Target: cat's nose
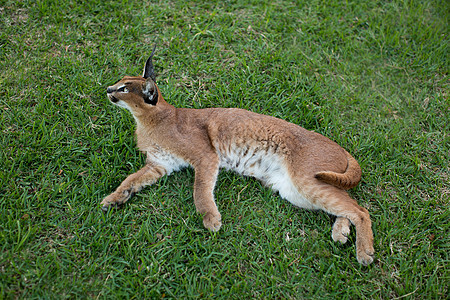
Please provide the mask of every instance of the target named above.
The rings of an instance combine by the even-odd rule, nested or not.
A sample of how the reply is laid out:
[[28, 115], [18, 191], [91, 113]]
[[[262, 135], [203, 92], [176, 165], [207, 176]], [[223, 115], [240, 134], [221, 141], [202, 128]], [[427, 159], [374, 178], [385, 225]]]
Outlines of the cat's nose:
[[114, 92], [114, 89], [112, 87], [108, 87], [107, 89], [107, 93], [109, 94]]

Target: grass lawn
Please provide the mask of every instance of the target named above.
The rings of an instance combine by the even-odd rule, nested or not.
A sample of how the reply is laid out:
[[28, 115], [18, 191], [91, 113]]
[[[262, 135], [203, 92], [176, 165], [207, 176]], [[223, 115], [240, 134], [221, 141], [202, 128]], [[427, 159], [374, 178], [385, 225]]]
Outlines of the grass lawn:
[[[0, 0], [0, 298], [231, 298], [324, 298], [435, 299], [449, 297], [450, 104], [449, 97], [449, 1], [368, 1], [242, 1], [98, 1], [16, 1]], [[158, 45], [154, 60], [159, 86], [166, 100], [177, 107], [238, 107], [282, 118], [329, 137], [347, 149], [360, 163], [364, 173], [361, 183], [349, 193], [371, 212], [375, 239], [376, 261], [364, 268], [356, 260], [354, 227], [348, 243], [340, 246], [330, 239], [334, 218], [324, 213], [299, 210], [254, 180], [228, 172], [221, 172], [215, 193], [224, 224], [216, 235], [205, 230], [192, 200], [193, 169], [182, 170], [139, 193], [121, 209], [102, 214], [99, 201], [114, 190], [127, 175], [143, 167], [145, 156], [137, 151], [133, 134], [135, 121], [129, 113], [108, 103], [105, 88], [125, 75], [139, 75], [155, 41]]]

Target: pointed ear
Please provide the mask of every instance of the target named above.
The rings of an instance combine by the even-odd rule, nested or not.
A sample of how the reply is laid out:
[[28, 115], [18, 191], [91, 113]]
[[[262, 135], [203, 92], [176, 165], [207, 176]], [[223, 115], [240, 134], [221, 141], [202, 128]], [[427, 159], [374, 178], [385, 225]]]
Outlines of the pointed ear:
[[148, 79], [146, 78], [151, 78], [155, 83], [156, 81], [156, 76], [152, 62], [152, 58], [154, 54], [156, 47], [156, 43], [150, 56], [147, 60], [145, 65], [143, 74], [143, 78]]
[[144, 84], [143, 83], [142, 91], [145, 104], [146, 103], [152, 105], [156, 105], [158, 100], [159, 93], [155, 83], [154, 82], [151, 78], [147, 78]]

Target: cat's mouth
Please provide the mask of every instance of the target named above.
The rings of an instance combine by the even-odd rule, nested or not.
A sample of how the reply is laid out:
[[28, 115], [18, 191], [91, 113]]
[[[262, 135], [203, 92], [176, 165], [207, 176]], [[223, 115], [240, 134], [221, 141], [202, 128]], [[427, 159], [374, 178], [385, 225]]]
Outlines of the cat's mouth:
[[109, 98], [111, 102], [116, 103], [120, 100], [118, 99], [117, 98], [110, 94], [108, 94], [108, 98]]

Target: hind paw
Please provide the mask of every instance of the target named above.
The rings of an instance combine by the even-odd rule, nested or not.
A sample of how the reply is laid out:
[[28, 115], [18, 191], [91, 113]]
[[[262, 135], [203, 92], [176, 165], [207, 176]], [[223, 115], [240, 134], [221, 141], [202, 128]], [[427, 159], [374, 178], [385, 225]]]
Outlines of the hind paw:
[[364, 251], [357, 251], [357, 259], [359, 263], [365, 266], [367, 266], [373, 262], [374, 258], [374, 251], [372, 250]]
[[348, 238], [347, 238], [350, 233], [350, 221], [347, 219], [342, 217], [338, 217], [335, 222], [332, 229], [332, 237], [333, 241], [338, 242], [344, 244], [346, 243]]

